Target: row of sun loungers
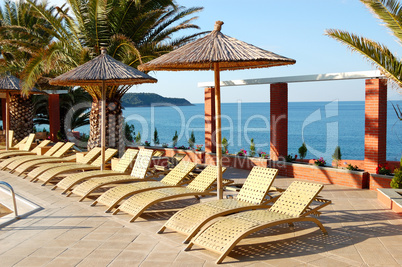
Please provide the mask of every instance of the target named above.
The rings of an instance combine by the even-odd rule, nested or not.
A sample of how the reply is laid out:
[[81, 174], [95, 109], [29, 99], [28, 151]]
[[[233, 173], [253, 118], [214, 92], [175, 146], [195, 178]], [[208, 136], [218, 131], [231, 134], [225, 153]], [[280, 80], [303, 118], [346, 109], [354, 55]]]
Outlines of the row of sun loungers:
[[[89, 198], [94, 200], [91, 205], [103, 205], [107, 207], [106, 211], [115, 213], [124, 212], [131, 215], [130, 223], [134, 221], [151, 206], [166, 201], [191, 196], [197, 198], [208, 195], [215, 195], [217, 174], [217, 166], [208, 166], [198, 175], [193, 174], [196, 164], [178, 159], [174, 168], [150, 168], [154, 151], [147, 149], [128, 149], [115, 166], [110, 170], [97, 170], [100, 165], [100, 149], [94, 148], [78, 162], [73, 162], [71, 157], [63, 157], [69, 145], [56, 143], [52, 151], [42, 156], [8, 154], [0, 164], [1, 169], [25, 175], [33, 182], [42, 181], [42, 185], [53, 184], [52, 189], [63, 189], [62, 194], [80, 196], [79, 201]], [[307, 215], [320, 215], [319, 210], [332, 202], [318, 196], [324, 185], [306, 182], [295, 181], [285, 190], [273, 191], [272, 185], [277, 175], [277, 169], [254, 167], [251, 171], [236, 198], [208, 201], [186, 207], [175, 213], [157, 233], [162, 234], [167, 228], [186, 235], [184, 242], [188, 244], [185, 250], [190, 250], [195, 245], [220, 253], [217, 263], [221, 263], [239, 241], [251, 234], [268, 227], [283, 224], [293, 226], [294, 222], [306, 221], [313, 222], [326, 234], [326, 230], [317, 219]], [[109, 148], [106, 152], [106, 161], [110, 160], [118, 151]], [[224, 180], [225, 187], [234, 181]], [[156, 180], [161, 174], [166, 175], [160, 180]], [[132, 164], [131, 174], [127, 173]], [[223, 173], [227, 168], [221, 168]], [[312, 202], [316, 203], [313, 207]]]

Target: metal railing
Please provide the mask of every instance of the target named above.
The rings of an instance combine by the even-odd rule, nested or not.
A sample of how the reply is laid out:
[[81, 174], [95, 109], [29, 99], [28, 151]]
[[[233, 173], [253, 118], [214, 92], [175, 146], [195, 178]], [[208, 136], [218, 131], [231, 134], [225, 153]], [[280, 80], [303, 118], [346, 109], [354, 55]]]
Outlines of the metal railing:
[[2, 181], [0, 181], [0, 185], [5, 185], [10, 191], [12, 195], [14, 208], [15, 217], [18, 218], [18, 214], [17, 209], [16, 199], [14, 191], [11, 185], [6, 182]]

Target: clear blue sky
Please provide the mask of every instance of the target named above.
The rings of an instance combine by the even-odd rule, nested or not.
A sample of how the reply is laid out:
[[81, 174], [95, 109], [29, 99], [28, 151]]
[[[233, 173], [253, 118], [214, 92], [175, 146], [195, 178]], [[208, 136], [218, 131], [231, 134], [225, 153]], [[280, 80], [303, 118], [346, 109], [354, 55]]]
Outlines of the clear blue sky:
[[[325, 29], [334, 28], [347, 30], [384, 43], [396, 53], [402, 49], [390, 34], [359, 0], [308, 0], [304, 1], [292, 0], [251, 0], [247, 1], [219, 0], [188, 1], [182, 0], [176, 0], [179, 4], [188, 7], [202, 5], [205, 9], [198, 14], [199, 18], [195, 22], [203, 31], [212, 30], [215, 20], [221, 20], [225, 23], [222, 28], [222, 33], [281, 55], [292, 58], [297, 61], [295, 65], [253, 70], [229, 71], [221, 72], [221, 80], [261, 78], [327, 73], [373, 70], [376, 69], [360, 55], [356, 53], [351, 53], [349, 49], [332, 39], [324, 35]], [[204, 99], [203, 89], [197, 87], [197, 82], [213, 81], [213, 71], [162, 72], [150, 72], [150, 75], [158, 79], [158, 83], [151, 85], [141, 85], [133, 87], [129, 92], [153, 92], [169, 97], [183, 97], [194, 103], [202, 103]], [[337, 99], [341, 101], [347, 101], [364, 100], [364, 80], [351, 80], [347, 81], [289, 84], [289, 101], [329, 101]], [[222, 88], [222, 102], [264, 102], [269, 101], [269, 85], [229, 87]], [[402, 99], [393, 89], [389, 89], [389, 99]], [[50, 0], [51, 3], [59, 4], [65, 2], [60, 0]]]

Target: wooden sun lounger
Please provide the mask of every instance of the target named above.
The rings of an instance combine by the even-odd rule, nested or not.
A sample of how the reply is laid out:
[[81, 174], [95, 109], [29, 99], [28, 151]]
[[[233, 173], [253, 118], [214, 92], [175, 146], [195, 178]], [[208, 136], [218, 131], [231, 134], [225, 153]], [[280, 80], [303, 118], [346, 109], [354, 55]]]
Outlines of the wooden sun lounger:
[[5, 158], [18, 156], [21, 155], [33, 155], [37, 153], [30, 152], [30, 149], [33, 143], [35, 136], [35, 134], [30, 134], [24, 144], [20, 146], [20, 150], [2, 151], [0, 151], [0, 160], [4, 160]]
[[62, 194], [66, 193], [72, 189], [76, 185], [91, 178], [108, 176], [117, 175], [126, 175], [129, 168], [132, 163], [135, 159], [139, 151], [135, 149], [127, 149], [115, 167], [112, 166], [112, 170], [99, 170], [72, 174], [63, 179], [55, 185], [52, 189], [60, 188], [64, 189]]
[[[73, 164], [65, 163], [61, 166], [61, 164], [57, 164], [57, 167], [52, 167], [39, 175], [29, 175], [29, 174], [34, 172], [37, 169], [41, 168], [42, 166], [35, 169], [29, 173], [28, 173], [28, 177], [32, 177], [31, 182], [35, 182], [39, 180], [43, 181], [42, 185], [45, 185], [52, 180], [62, 174], [70, 173], [80, 171], [90, 170], [94, 170], [100, 168], [101, 164], [101, 154], [97, 159], [90, 164], [76, 164], [78, 163]], [[105, 162], [111, 161], [111, 159], [118, 151], [117, 149], [108, 148], [105, 152]], [[47, 165], [49, 164], [44, 164]]]
[[[70, 149], [74, 144], [75, 143], [68, 143], [64, 144], [63, 142], [58, 142], [42, 155], [29, 155], [16, 157], [7, 159], [0, 163], [0, 167], [4, 170], [9, 169], [12, 174], [20, 165], [21, 165], [27, 162], [34, 160], [51, 158], [56, 157], [56, 153], [61, 153], [58, 151], [62, 151], [63, 148], [67, 149], [60, 155], [62, 155]], [[17, 171], [20, 172], [22, 171]]]
[[90, 206], [94, 206], [98, 203], [108, 206], [106, 212], [110, 212], [113, 209], [124, 199], [135, 194], [149, 190], [157, 188], [164, 188], [171, 187], [180, 186], [188, 182], [187, 178], [190, 172], [194, 170], [197, 164], [187, 161], [183, 161], [174, 168], [160, 181], [146, 181], [127, 184], [119, 185], [112, 188], [107, 191], [97, 198]]
[[277, 198], [273, 198], [268, 195], [270, 188], [277, 175], [278, 170], [274, 169], [254, 166], [256, 167], [253, 167], [240, 191], [235, 199], [228, 199], [214, 200], [189, 206], [175, 213], [163, 226], [158, 232], [159, 234], [163, 233], [166, 228], [186, 234], [188, 238], [182, 243], [188, 243], [201, 228], [207, 223], [213, 219], [222, 216], [242, 211], [260, 208], [267, 208], [267, 204], [275, 200]]
[[[217, 178], [217, 166], [207, 166], [196, 178], [185, 187], [174, 187], [157, 189], [136, 194], [125, 200], [113, 214], [117, 214], [120, 210], [134, 216], [130, 219], [130, 223], [134, 221], [147, 209], [154, 204], [164, 201], [181, 197], [192, 196], [196, 197], [206, 195], [214, 195], [216, 194], [211, 192], [214, 188], [213, 186]], [[222, 167], [222, 173], [227, 169]]]
[[322, 189], [324, 185], [298, 181], [294, 181], [287, 189], [268, 210], [259, 210], [247, 211], [227, 216], [220, 219], [198, 233], [185, 249], [187, 251], [191, 249], [193, 245], [197, 245], [221, 254], [216, 263], [221, 263], [234, 247], [244, 238], [251, 234], [266, 228], [282, 224], [290, 224], [292, 227], [294, 222], [309, 221], [317, 224], [324, 234], [328, 234], [323, 225], [315, 218], [306, 216], [310, 214], [317, 214], [319, 209], [331, 203], [329, 200], [320, 200], [321, 205], [309, 210], [309, 205], [316, 199], [318, 194]]
[[84, 199], [91, 193], [95, 190], [106, 185], [109, 185], [119, 183], [124, 183], [149, 180], [155, 178], [154, 174], [149, 172], [149, 167], [151, 163], [153, 152], [153, 150], [145, 149], [141, 149], [138, 154], [132, 171], [130, 175], [111, 176], [107, 177], [93, 178], [80, 184], [69, 193], [67, 197], [73, 194], [81, 196], [80, 202]]
[[72, 154], [68, 156], [64, 156], [75, 144], [71, 142], [63, 144], [62, 142], [57, 143], [51, 148], [42, 156], [38, 156], [26, 157], [20, 160], [12, 162], [6, 167], [10, 169], [10, 173], [15, 173], [13, 172], [19, 173], [18, 176], [24, 175], [26, 178], [26, 172], [28, 172], [32, 169], [37, 167], [43, 164], [67, 162], [71, 163], [76, 162], [76, 154]]
[[43, 141], [30, 151], [21, 151], [23, 150], [15, 151], [11, 151], [14, 152], [13, 154], [9, 153], [4, 153], [0, 155], [7, 155], [10, 157], [3, 159], [3, 160], [0, 164], [0, 168], [2, 168], [2, 166], [6, 166], [8, 163], [27, 156], [32, 156], [37, 155], [37, 154], [40, 150], [40, 149], [44, 147], [50, 143], [50, 140], [45, 140]]
[[[28, 137], [29, 136], [27, 136], [20, 141], [15, 145], [13, 147], [13, 141], [14, 131], [10, 130], [9, 133], [9, 150], [19, 150], [21, 145], [22, 145], [27, 141]], [[6, 149], [5, 144], [4, 146], [0, 146], [1, 150], [0, 153], [7, 150], [4, 149]]]
[[[100, 147], [96, 147], [92, 149], [81, 158], [77, 158], [76, 154], [68, 157], [66, 161], [66, 157], [55, 159], [45, 159], [38, 162], [32, 162], [20, 167], [20, 171], [24, 168], [30, 172], [26, 173], [28, 174], [22, 173], [27, 177], [35, 178], [45, 172], [51, 169], [63, 166], [67, 166], [79, 164], [87, 164], [93, 161], [100, 155], [101, 151]], [[34, 169], [29, 171], [28, 165]]]
[[[8, 148], [12, 150], [13, 149], [19, 149], [20, 142], [14, 146], [13, 145], [13, 140], [14, 132], [13, 130], [9, 130], [9, 135], [8, 139], [9, 143]], [[2, 150], [4, 149], [5, 151], [6, 146], [7, 145], [0, 145], [0, 149]], [[23, 144], [26, 140], [26, 139], [24, 140], [23, 138]]]

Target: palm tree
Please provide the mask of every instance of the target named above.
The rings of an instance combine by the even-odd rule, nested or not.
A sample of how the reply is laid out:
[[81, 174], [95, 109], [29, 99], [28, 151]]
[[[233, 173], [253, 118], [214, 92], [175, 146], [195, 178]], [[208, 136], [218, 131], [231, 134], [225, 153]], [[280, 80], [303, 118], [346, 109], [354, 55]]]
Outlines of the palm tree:
[[[72, 130], [82, 126], [89, 125], [89, 109], [91, 105], [92, 98], [87, 92], [80, 88], [74, 90], [70, 89], [68, 93], [60, 95], [60, 131], [59, 135], [61, 139], [65, 140], [67, 137], [67, 131]], [[37, 95], [33, 96], [34, 110], [35, 117], [34, 118], [34, 125], [49, 124], [48, 97], [43, 95]]]
[[[326, 30], [326, 35], [349, 47], [352, 51], [360, 53], [367, 59], [378, 67], [380, 71], [399, 86], [399, 91], [402, 86], [402, 62], [400, 58], [395, 55], [384, 45], [378, 42], [348, 32], [335, 29]], [[400, 44], [402, 44], [402, 6], [397, 0], [360, 0], [375, 16], [379, 18], [390, 31], [397, 39]]]
[[[0, 73], [10, 73], [19, 78], [21, 73], [29, 59], [35, 56], [37, 50], [50, 42], [52, 37], [46, 30], [48, 26], [44, 20], [36, 16], [36, 13], [31, 5], [22, 1], [14, 2], [7, 0], [5, 2], [4, 9], [0, 9], [0, 50], [1, 54], [0, 63]], [[14, 130], [14, 138], [18, 141], [22, 139], [33, 130], [33, 106], [31, 98], [28, 94], [23, 95], [13, 94], [10, 99], [10, 129]]]
[[[133, 67], [167, 53], [205, 33], [198, 33], [173, 39], [173, 35], [185, 29], [199, 29], [192, 22], [196, 17], [187, 18], [203, 8], [186, 8], [176, 5], [173, 0], [115, 0], [101, 1], [91, 0], [87, 1], [67, 0], [68, 4], [54, 9], [36, 5], [33, 1], [27, 0], [50, 26], [50, 31], [54, 37], [54, 41], [29, 61], [24, 71], [26, 88], [31, 88], [42, 76], [52, 76], [63, 73], [85, 62], [98, 55], [101, 47], [106, 47], [109, 55]], [[116, 86], [107, 88], [107, 136], [111, 133], [115, 136], [114, 140], [107, 138], [109, 147], [120, 147], [119, 140], [123, 140], [122, 129], [123, 124], [121, 98], [130, 88], [130, 86]], [[93, 99], [90, 118], [91, 128], [88, 149], [99, 145], [100, 141], [99, 116], [101, 90], [97, 87], [85, 87]], [[70, 12], [75, 16], [69, 16]]]

